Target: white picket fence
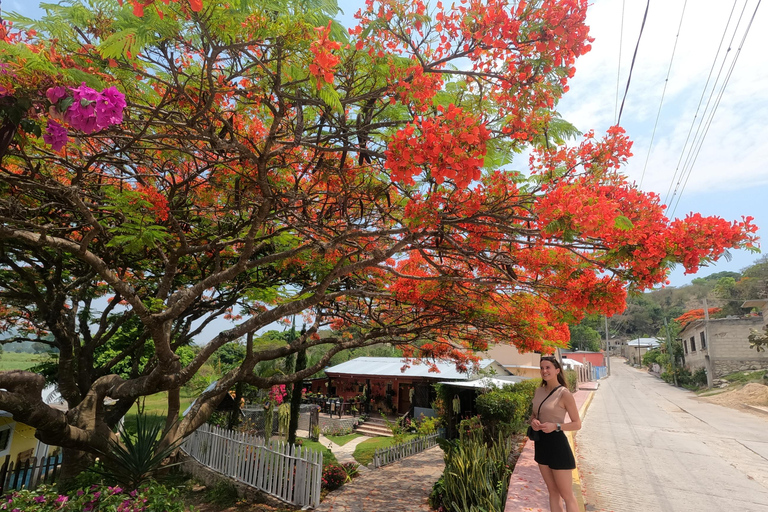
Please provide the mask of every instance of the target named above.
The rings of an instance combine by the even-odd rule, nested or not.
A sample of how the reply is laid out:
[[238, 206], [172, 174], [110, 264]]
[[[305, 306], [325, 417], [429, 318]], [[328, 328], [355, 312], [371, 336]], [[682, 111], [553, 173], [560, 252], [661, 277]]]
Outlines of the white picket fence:
[[265, 438], [211, 426], [203, 425], [185, 440], [181, 449], [202, 464], [235, 480], [256, 488], [290, 504], [302, 507], [317, 507], [320, 502], [322, 471], [322, 453], [279, 441], [272, 440], [265, 443]]
[[401, 459], [418, 453], [434, 446], [437, 444], [437, 434], [435, 433], [427, 436], [416, 438], [409, 441], [391, 446], [387, 448], [377, 449], [374, 453], [372, 464], [374, 468], [376, 468], [395, 462]]

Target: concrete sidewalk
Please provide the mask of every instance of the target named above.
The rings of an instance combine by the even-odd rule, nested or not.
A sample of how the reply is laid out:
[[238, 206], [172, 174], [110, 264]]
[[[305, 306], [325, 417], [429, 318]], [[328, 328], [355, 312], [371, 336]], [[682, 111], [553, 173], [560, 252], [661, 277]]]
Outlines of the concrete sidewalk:
[[[537, 464], [534, 460], [534, 446], [532, 442], [526, 442], [525, 446], [518, 459], [510, 479], [508, 495], [505, 507], [505, 512], [539, 511], [544, 512], [549, 511], [549, 497], [547, 489]], [[581, 419], [584, 421], [584, 415], [591, 401], [594, 392], [598, 386], [598, 382], [591, 382], [580, 385], [580, 389], [574, 395]], [[574, 492], [581, 511], [585, 510], [578, 469], [577, 467], [574, 471]], [[566, 432], [575, 456], [574, 432]]]

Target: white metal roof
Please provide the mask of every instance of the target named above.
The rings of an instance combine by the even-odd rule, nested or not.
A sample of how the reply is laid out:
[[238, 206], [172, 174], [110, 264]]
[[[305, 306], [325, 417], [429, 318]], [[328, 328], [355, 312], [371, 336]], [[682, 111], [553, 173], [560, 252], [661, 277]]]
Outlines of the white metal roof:
[[660, 341], [656, 338], [638, 338], [627, 342], [627, 346], [638, 347], [656, 347], [660, 346]]
[[[412, 358], [407, 364], [403, 358], [395, 357], [359, 357], [325, 369], [325, 374], [368, 376], [427, 377], [445, 379], [468, 380], [472, 375], [465, 373], [460, 373], [456, 370], [455, 363], [448, 361], [434, 361], [439, 373], [430, 370], [431, 366]], [[485, 368], [493, 363], [494, 359], [483, 359], [478, 362], [481, 369]]]
[[583, 366], [585, 365], [581, 362], [569, 358], [563, 357], [562, 361], [562, 365], [565, 366]]
[[454, 381], [440, 382], [440, 384], [447, 385], [454, 387], [477, 388], [483, 388], [487, 389], [492, 387], [497, 388], [501, 388], [506, 385], [518, 383], [530, 379], [530, 377], [514, 376], [509, 376], [503, 379], [494, 377], [486, 377], [474, 380], [466, 381]]

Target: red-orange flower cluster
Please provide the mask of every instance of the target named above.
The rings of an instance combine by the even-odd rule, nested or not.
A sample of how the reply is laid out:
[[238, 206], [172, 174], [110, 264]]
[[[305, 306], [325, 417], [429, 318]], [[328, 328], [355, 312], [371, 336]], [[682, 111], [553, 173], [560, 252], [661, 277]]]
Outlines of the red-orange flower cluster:
[[420, 175], [426, 170], [429, 176], [439, 184], [449, 179], [460, 188], [468, 186], [472, 181], [480, 179], [483, 162], [490, 133], [481, 119], [452, 104], [447, 108], [437, 107], [443, 115], [429, 118], [419, 118], [394, 134], [386, 153], [386, 167], [391, 170], [392, 181], [414, 184], [414, 177]]
[[314, 54], [314, 59], [313, 63], [309, 65], [309, 71], [317, 80], [317, 90], [321, 89], [324, 83], [333, 84], [334, 78], [334, 70], [340, 61], [340, 57], [332, 53], [340, 48], [340, 44], [329, 39], [332, 23], [330, 20], [327, 27], [320, 27], [314, 28], [319, 38], [310, 44], [310, 51]]

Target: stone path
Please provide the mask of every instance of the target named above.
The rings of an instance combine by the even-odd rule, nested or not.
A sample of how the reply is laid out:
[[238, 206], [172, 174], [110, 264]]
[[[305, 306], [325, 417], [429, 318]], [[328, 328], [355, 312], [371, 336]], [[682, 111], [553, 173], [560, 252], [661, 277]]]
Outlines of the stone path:
[[[361, 465], [361, 475], [335, 491], [331, 492], [315, 511], [321, 512], [426, 512], [430, 510], [427, 500], [434, 483], [444, 471], [443, 451], [436, 446], [425, 451], [389, 465], [373, 470], [367, 470]], [[337, 451], [333, 449], [334, 454], [340, 462], [344, 462]], [[343, 449], [358, 440], [354, 440], [338, 448]]]

